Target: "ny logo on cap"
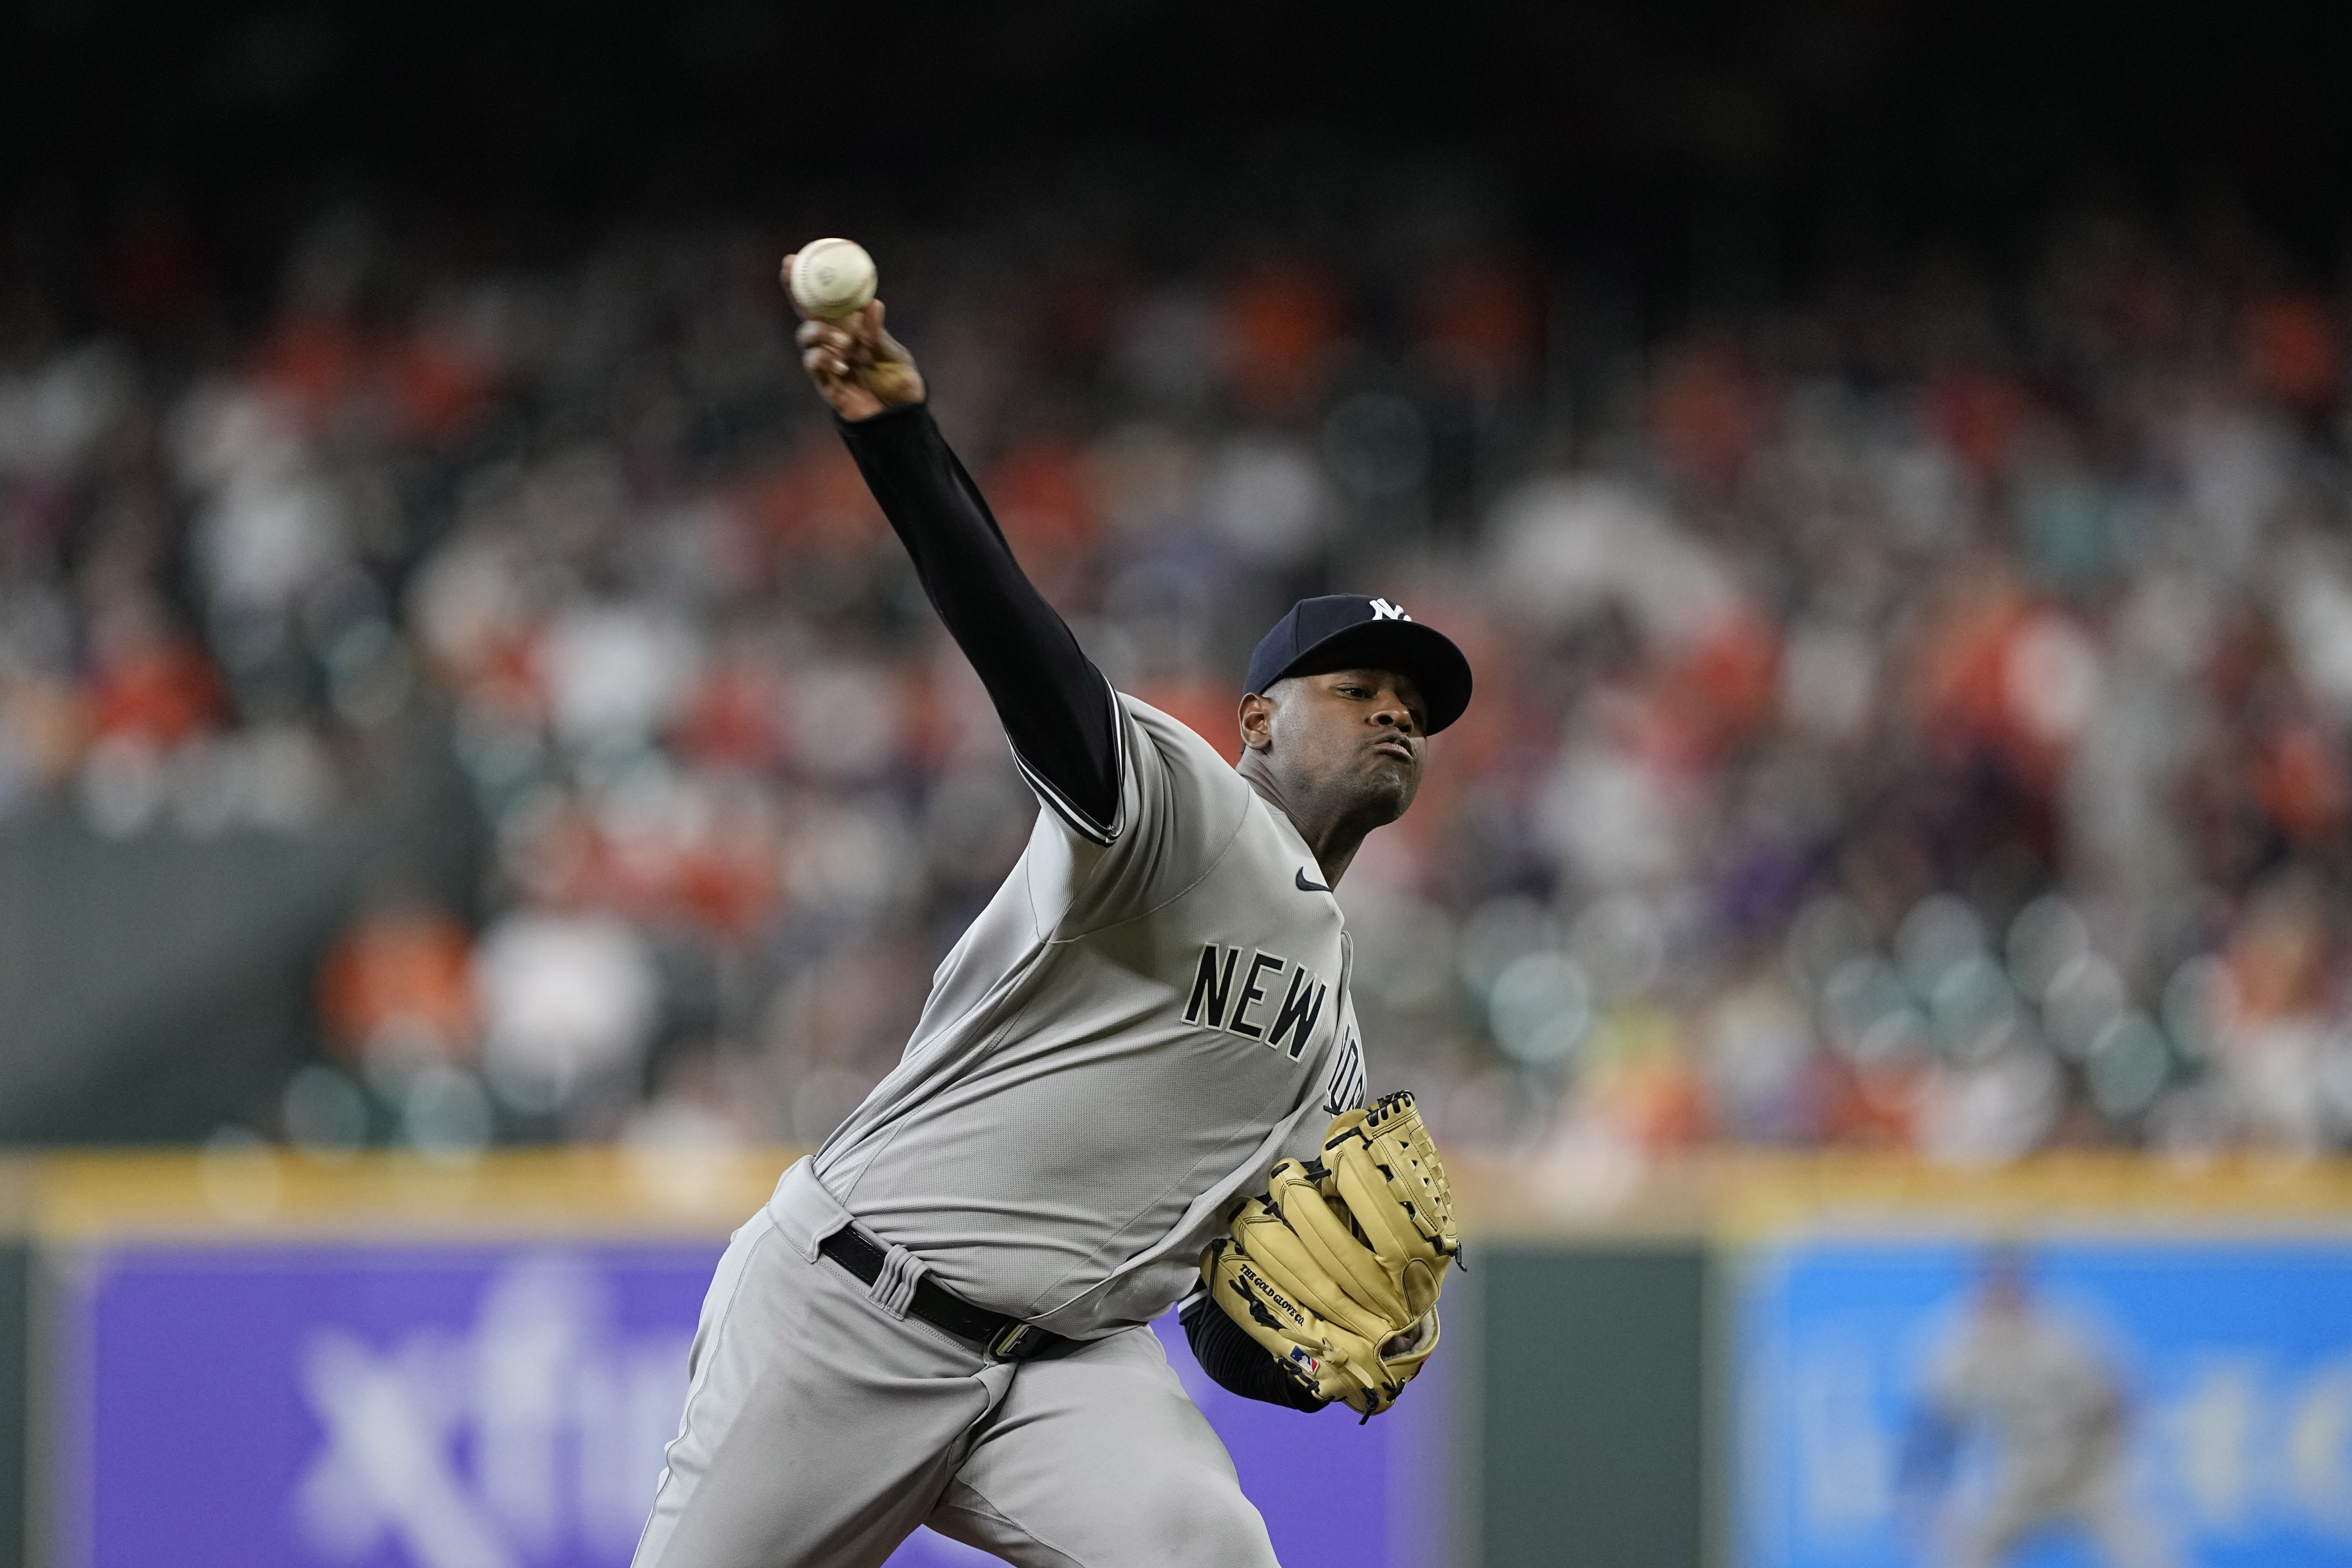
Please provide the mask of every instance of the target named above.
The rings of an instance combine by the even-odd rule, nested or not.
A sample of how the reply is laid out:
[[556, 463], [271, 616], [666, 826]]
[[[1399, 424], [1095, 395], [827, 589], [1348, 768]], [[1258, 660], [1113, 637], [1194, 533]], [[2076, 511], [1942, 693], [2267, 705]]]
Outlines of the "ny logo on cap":
[[1410, 621], [1411, 617], [1400, 607], [1382, 598], [1376, 598], [1370, 602], [1376, 621], [1386, 620]]

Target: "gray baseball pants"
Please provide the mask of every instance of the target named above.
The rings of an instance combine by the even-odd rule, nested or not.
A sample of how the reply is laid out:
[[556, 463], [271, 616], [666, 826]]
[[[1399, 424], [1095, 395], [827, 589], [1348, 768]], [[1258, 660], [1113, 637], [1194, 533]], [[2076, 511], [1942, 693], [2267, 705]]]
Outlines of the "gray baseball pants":
[[1184, 1391], [1149, 1328], [1121, 1330], [1052, 1360], [1007, 1364], [910, 1315], [894, 1316], [871, 1289], [816, 1250], [819, 1241], [849, 1219], [802, 1163], [785, 1175], [775, 1198], [735, 1235], [714, 1276], [693, 1342], [689, 1394], [633, 1568], [873, 1568], [920, 1524], [1029, 1568], [1278, 1568], [1262, 1518], [1241, 1492], [1230, 1457]]

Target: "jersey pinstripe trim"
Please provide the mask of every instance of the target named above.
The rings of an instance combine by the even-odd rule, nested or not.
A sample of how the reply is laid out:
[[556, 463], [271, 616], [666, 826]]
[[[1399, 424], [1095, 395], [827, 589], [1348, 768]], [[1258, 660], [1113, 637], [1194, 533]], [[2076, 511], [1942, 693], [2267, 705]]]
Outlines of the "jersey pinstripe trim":
[[1095, 843], [1108, 847], [1123, 834], [1126, 825], [1126, 786], [1129, 765], [1126, 713], [1120, 706], [1117, 693], [1105, 678], [1104, 689], [1110, 705], [1115, 748], [1113, 786], [1117, 805], [1113, 822], [1105, 827], [1036, 770], [1021, 754], [1017, 746], [1008, 745], [1018, 771], [1034, 793], [1075, 832]]

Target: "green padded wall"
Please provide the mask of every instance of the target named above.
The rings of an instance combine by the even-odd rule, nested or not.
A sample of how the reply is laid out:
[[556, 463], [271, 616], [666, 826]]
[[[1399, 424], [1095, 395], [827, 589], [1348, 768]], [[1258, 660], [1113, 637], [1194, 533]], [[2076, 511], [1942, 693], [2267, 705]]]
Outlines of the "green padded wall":
[[0, 1236], [0, 1568], [24, 1568], [26, 1528], [25, 1490], [27, 1462], [28, 1381], [27, 1368], [30, 1252], [21, 1242]]
[[1471, 1267], [1481, 1271], [1479, 1464], [1472, 1501], [1479, 1510], [1479, 1562], [1490, 1568], [1702, 1568], [1707, 1550], [1705, 1367], [1706, 1266], [1697, 1245], [1579, 1244], [1574, 1247], [1486, 1247], [1474, 1251]]
[[127, 840], [106, 840], [64, 816], [0, 826], [0, 1143], [196, 1142], [225, 1121], [266, 1121], [283, 1080], [311, 1049], [310, 1011], [317, 961], [371, 879], [392, 871], [426, 882], [462, 907], [477, 881], [479, 827], [466, 802], [446, 780], [384, 808], [352, 815], [302, 834], [227, 833], [203, 838], [163, 829]]

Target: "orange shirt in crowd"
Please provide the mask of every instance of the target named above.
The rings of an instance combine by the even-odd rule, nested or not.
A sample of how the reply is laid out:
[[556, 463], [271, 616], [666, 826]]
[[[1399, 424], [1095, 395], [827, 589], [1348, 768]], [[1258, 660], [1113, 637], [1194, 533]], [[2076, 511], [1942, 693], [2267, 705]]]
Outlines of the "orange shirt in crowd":
[[191, 639], [165, 637], [126, 651], [97, 670], [89, 694], [89, 718], [92, 732], [100, 737], [124, 736], [165, 749], [221, 722], [226, 718], [226, 696], [210, 659]]
[[321, 970], [319, 1002], [327, 1037], [354, 1060], [373, 1043], [396, 1033], [407, 1041], [429, 1042], [446, 1058], [462, 1059], [471, 1056], [477, 1026], [469, 936], [462, 925], [442, 910], [403, 904], [362, 913], [331, 950]]

